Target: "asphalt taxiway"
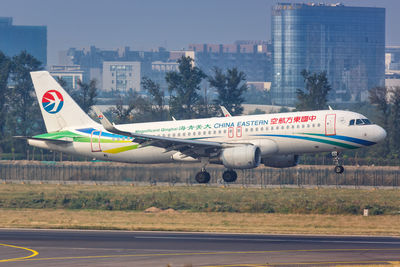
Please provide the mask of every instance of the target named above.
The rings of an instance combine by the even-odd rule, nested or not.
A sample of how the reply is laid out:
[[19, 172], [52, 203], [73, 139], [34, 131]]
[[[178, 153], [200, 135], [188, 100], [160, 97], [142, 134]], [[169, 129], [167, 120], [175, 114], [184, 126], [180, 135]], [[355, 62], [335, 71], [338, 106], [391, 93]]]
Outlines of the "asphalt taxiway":
[[276, 266], [311, 265], [370, 264], [382, 264], [400, 261], [400, 238], [382, 237], [308, 236], [241, 234], [192, 233], [158, 232], [98, 231], [64, 230], [0, 229], [0, 265], [15, 266], [149, 266], [181, 266], [239, 266]]

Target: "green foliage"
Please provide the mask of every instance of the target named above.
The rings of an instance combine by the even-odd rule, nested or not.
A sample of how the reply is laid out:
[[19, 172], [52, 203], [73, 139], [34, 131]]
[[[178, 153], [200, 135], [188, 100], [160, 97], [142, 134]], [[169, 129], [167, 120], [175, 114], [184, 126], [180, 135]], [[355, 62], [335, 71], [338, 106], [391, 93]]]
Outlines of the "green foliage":
[[151, 106], [151, 110], [152, 116], [155, 120], [160, 121], [167, 120], [168, 116], [167, 117], [167, 112], [164, 106], [165, 104], [165, 98], [164, 93], [161, 89], [159, 84], [146, 77], [145, 76], [142, 80], [142, 86], [145, 91], [149, 94], [149, 102]]
[[72, 91], [71, 95], [85, 113], [89, 113], [90, 110], [92, 106], [96, 104], [97, 90], [98, 92], [96, 85], [96, 80], [92, 80], [88, 83], [84, 83], [84, 82], [80, 80], [79, 79], [77, 83], [78, 85], [78, 89]]
[[218, 94], [217, 99], [214, 100], [215, 104], [219, 106], [224, 106], [233, 116], [242, 114], [244, 108], [240, 105], [245, 101], [243, 95], [247, 90], [246, 80], [246, 76], [243, 72], [239, 72], [237, 68], [227, 69], [226, 73], [223, 73], [221, 69], [215, 67], [214, 72], [214, 76], [208, 78], [211, 87], [216, 89]]
[[193, 65], [193, 58], [183, 56], [178, 60], [179, 68], [178, 66], [179, 72], [168, 72], [166, 75], [166, 80], [168, 84], [168, 88], [170, 95], [169, 105], [170, 107], [170, 114], [175, 117], [181, 119], [189, 119], [197, 117], [196, 106], [199, 102], [201, 98], [198, 92], [200, 89], [200, 84], [206, 76], [203, 71]]
[[332, 87], [329, 85], [326, 72], [315, 73], [311, 73], [306, 70], [302, 70], [301, 74], [304, 78], [305, 86], [304, 90], [297, 89], [297, 94], [298, 102], [296, 105], [296, 111], [313, 110], [322, 110], [327, 108], [327, 98], [328, 94]]
[[8, 114], [10, 107], [7, 103], [10, 98], [10, 89], [8, 86], [8, 79], [10, 74], [11, 64], [11, 60], [7, 57], [0, 51], [0, 123], [0, 152], [4, 149], [2, 149], [9, 140], [7, 140], [8, 135], [6, 125], [9, 120]]
[[394, 190], [331, 189], [274, 189], [195, 187], [145, 187], [99, 186], [95, 189], [91, 186], [23, 185], [1, 185], [0, 190], [0, 208], [36, 208], [87, 209], [110, 210], [132, 210], [141, 211], [153, 206], [162, 209], [172, 208], [178, 210], [209, 212], [235, 212], [258, 213], [313, 214], [352, 214], [357, 215], [362, 214], [363, 208], [370, 208], [370, 215], [394, 215], [398, 213], [400, 204], [400, 191]]
[[382, 127], [388, 132], [388, 137], [380, 144], [375, 148], [375, 155], [382, 157], [390, 157], [391, 152], [393, 152], [393, 148], [390, 143], [391, 141], [400, 142], [399, 137], [392, 137], [394, 131], [392, 131], [395, 127], [390, 124], [391, 120], [396, 119], [391, 115], [393, 110], [397, 110], [396, 108], [392, 109], [392, 104], [389, 97], [389, 93], [390, 91], [388, 87], [382, 86], [377, 87], [373, 88], [369, 91], [369, 99], [370, 103], [376, 106], [379, 115], [378, 118]]
[[388, 136], [388, 140], [390, 144], [390, 148], [391, 152], [393, 158], [399, 159], [400, 157], [400, 87], [397, 86], [389, 89], [391, 107], [390, 110], [389, 122], [390, 127], [387, 128], [390, 134]]

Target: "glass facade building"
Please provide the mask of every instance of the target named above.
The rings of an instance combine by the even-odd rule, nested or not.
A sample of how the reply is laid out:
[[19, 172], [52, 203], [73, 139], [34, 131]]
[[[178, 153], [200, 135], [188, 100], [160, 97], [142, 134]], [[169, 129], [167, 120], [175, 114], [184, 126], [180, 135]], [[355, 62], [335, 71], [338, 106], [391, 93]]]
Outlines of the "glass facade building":
[[272, 28], [273, 68], [273, 81], [271, 92], [274, 103], [284, 105], [292, 105], [296, 103], [296, 90], [304, 88], [304, 80], [301, 74], [302, 69], [312, 72], [326, 71], [332, 89], [330, 100], [335, 102], [356, 101], [365, 101], [368, 97], [368, 90], [376, 86], [383, 86], [385, 76], [385, 8], [349, 7], [338, 4], [333, 5], [323, 4], [289, 4], [281, 3], [274, 6], [272, 10]]
[[0, 50], [6, 55], [11, 57], [17, 55], [21, 52], [25, 50], [41, 62], [45, 67], [47, 64], [47, 26], [19, 26], [12, 25], [12, 17], [0, 17]]

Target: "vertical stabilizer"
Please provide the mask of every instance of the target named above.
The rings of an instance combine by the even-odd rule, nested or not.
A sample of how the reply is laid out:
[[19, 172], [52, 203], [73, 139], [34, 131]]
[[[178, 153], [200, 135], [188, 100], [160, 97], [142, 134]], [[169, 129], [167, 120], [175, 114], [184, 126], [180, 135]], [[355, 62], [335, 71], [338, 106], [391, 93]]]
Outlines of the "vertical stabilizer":
[[68, 128], [96, 126], [98, 124], [89, 117], [70, 96], [47, 71], [38, 71], [30, 73], [43, 118], [48, 132], [53, 132]]

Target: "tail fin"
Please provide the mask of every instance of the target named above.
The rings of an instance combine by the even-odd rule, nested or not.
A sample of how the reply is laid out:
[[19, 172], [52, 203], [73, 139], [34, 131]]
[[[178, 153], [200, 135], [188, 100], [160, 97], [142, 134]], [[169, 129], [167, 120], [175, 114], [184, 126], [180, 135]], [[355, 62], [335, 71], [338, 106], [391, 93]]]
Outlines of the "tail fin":
[[99, 125], [91, 119], [67, 93], [50, 74], [49, 72], [45, 71], [30, 72], [43, 118], [48, 132], [53, 132], [68, 128], [79, 127], [85, 127]]

